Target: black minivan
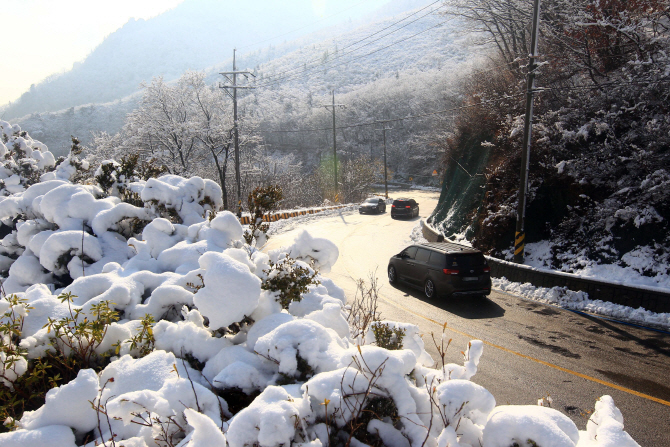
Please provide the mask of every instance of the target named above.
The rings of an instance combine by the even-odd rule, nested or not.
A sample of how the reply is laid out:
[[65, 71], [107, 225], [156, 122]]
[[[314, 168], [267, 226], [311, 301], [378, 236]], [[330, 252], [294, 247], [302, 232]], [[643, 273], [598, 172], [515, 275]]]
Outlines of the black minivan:
[[388, 273], [389, 282], [393, 284], [400, 280], [405, 282], [412, 286], [423, 290], [426, 297], [431, 298], [441, 295], [453, 296], [470, 295], [489, 295], [491, 291], [490, 269], [482, 252], [472, 248], [457, 244], [445, 242], [425, 243], [409, 246], [389, 260]]

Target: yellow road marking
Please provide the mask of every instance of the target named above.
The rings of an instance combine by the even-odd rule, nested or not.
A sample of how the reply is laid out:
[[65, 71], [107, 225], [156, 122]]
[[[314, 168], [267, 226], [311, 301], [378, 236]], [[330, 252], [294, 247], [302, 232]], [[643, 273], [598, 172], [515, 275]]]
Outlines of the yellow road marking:
[[[565, 368], [509, 349], [499, 345], [483, 340], [481, 341], [487, 345], [517, 356], [581, 378], [630, 394], [659, 403], [666, 406], [670, 406], [670, 401], [668, 401], [629, 389], [610, 382], [605, 381]], [[414, 315], [429, 321], [439, 326], [444, 324], [415, 312], [401, 305], [389, 300], [384, 300]], [[478, 338], [466, 333], [447, 326], [448, 330], [462, 335], [472, 339], [478, 339]]]

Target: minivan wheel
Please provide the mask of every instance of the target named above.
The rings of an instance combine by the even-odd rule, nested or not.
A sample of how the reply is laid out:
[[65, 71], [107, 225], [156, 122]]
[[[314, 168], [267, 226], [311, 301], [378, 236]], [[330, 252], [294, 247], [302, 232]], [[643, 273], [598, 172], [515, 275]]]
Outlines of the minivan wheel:
[[397, 281], [397, 276], [396, 271], [394, 266], [389, 266], [388, 269], [388, 275], [389, 283], [393, 284], [394, 283]]
[[426, 297], [430, 299], [435, 297], [436, 293], [436, 289], [434, 284], [432, 280], [428, 279], [425, 283], [424, 288], [424, 293]]

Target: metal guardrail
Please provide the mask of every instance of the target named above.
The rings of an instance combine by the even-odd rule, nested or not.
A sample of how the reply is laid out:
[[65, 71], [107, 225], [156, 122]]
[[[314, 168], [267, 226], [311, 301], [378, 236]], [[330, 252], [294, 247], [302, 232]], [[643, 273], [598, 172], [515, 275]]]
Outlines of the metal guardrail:
[[[535, 286], [548, 288], [557, 287], [565, 287], [570, 290], [587, 292], [590, 299], [610, 302], [636, 308], [641, 307], [652, 312], [666, 313], [670, 312], [670, 293], [659, 288], [647, 287], [636, 287], [588, 278], [562, 272], [543, 270], [498, 259], [487, 256], [493, 277], [504, 277], [510, 281], [524, 283], [528, 282]], [[434, 242], [444, 240], [443, 236], [424, 223], [422, 229], [424, 237], [429, 241]]]
[[[339, 206], [334, 206], [318, 208], [313, 208], [301, 210], [287, 211], [281, 211], [274, 213], [263, 215], [263, 222], [272, 222], [283, 219], [305, 215], [318, 213], [324, 211], [343, 208], [347, 207], [352, 205], [337, 205]], [[246, 214], [239, 218], [241, 224], [246, 225], [250, 223], [251, 219], [250, 215]]]

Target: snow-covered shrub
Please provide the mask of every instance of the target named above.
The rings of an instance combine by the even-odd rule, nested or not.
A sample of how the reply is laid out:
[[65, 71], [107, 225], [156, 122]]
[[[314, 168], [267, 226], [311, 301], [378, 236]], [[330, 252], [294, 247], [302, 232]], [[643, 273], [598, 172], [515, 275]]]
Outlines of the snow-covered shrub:
[[391, 350], [399, 350], [403, 348], [403, 339], [405, 335], [405, 329], [398, 327], [394, 327], [389, 324], [387, 324], [380, 322], [376, 322], [371, 325], [371, 330], [374, 336], [375, 343], [379, 346]]
[[72, 309], [72, 299], [77, 298], [70, 293], [65, 293], [57, 297], [62, 302], [67, 303], [69, 315], [60, 319], [49, 318], [46, 327], [51, 339], [51, 345], [63, 359], [71, 358], [78, 367], [89, 368], [97, 363], [97, 350], [102, 344], [109, 325], [118, 320], [118, 313], [110, 307], [110, 302], [102, 301], [97, 304], [92, 305], [87, 313], [90, 317], [83, 317], [81, 308]]
[[140, 163], [140, 155], [137, 153], [123, 155], [119, 162], [112, 160], [103, 160], [95, 173], [95, 180], [99, 187], [107, 194], [123, 198], [124, 194], [128, 194], [128, 190], [132, 182], [146, 181], [150, 178], [156, 178], [167, 172], [167, 168], [162, 165], [158, 165], [154, 159], [142, 160]]
[[248, 245], [262, 247], [267, 240], [267, 232], [269, 229], [269, 223], [263, 223], [263, 216], [269, 216], [270, 212], [278, 209], [280, 203], [283, 197], [282, 188], [276, 185], [271, 185], [267, 187], [257, 187], [248, 195], [248, 205], [251, 216], [251, 222], [247, 230], [245, 230], [244, 238]]
[[311, 285], [318, 285], [319, 283], [316, 277], [317, 273], [308, 265], [303, 262], [295, 260], [288, 255], [284, 255], [275, 262], [269, 261], [269, 269], [264, 271], [267, 276], [262, 283], [261, 289], [276, 293], [277, 299], [283, 309], [288, 309], [291, 302], [300, 302], [303, 296], [308, 290]]
[[[9, 279], [3, 284], [6, 292], [24, 291], [33, 284], [44, 283], [62, 286], [81, 276], [99, 273], [107, 262], [124, 262], [134, 255], [134, 248], [125, 242], [137, 234], [147, 223], [158, 217], [167, 216], [177, 223], [194, 224], [204, 222], [206, 215], [218, 210], [221, 204], [220, 190], [215, 182], [198, 178], [187, 179], [171, 175], [112, 185], [115, 192], [123, 197], [108, 196], [97, 186], [73, 184], [61, 177], [57, 169], [50, 178], [4, 198], [0, 203], [0, 219], [8, 232], [0, 244], [0, 270]], [[129, 200], [128, 191], [132, 192], [134, 199]], [[133, 163], [127, 162], [125, 168], [130, 169]]]
[[23, 191], [29, 186], [39, 182], [42, 175], [53, 170], [56, 166], [56, 159], [43, 143], [32, 139], [27, 132], [21, 130], [20, 126], [11, 124], [5, 121], [0, 120], [0, 159], [2, 160], [0, 168], [0, 194], [4, 196]]
[[[138, 191], [137, 183], [147, 180], [151, 178], [156, 178], [167, 172], [167, 168], [163, 165], [158, 165], [154, 159], [149, 159], [140, 161], [140, 155], [137, 153], [123, 155], [119, 163], [114, 160], [102, 160], [94, 175], [95, 182], [101, 188], [105, 194], [119, 198], [124, 202], [142, 208], [144, 204]], [[133, 222], [134, 226], [130, 231], [137, 233], [141, 231], [146, 222], [136, 218]]]
[[492, 411], [484, 428], [482, 445], [489, 447], [505, 447], [516, 444], [522, 446], [542, 446], [549, 445], [559, 447], [573, 447], [579, 442], [579, 432], [573, 421], [565, 415], [554, 409], [541, 406], [520, 406], [501, 406]]
[[586, 429], [586, 438], [595, 445], [605, 447], [633, 447], [639, 445], [623, 429], [623, 417], [620, 411], [615, 405], [612, 397], [608, 395], [604, 395], [595, 403], [595, 410], [589, 419]]

